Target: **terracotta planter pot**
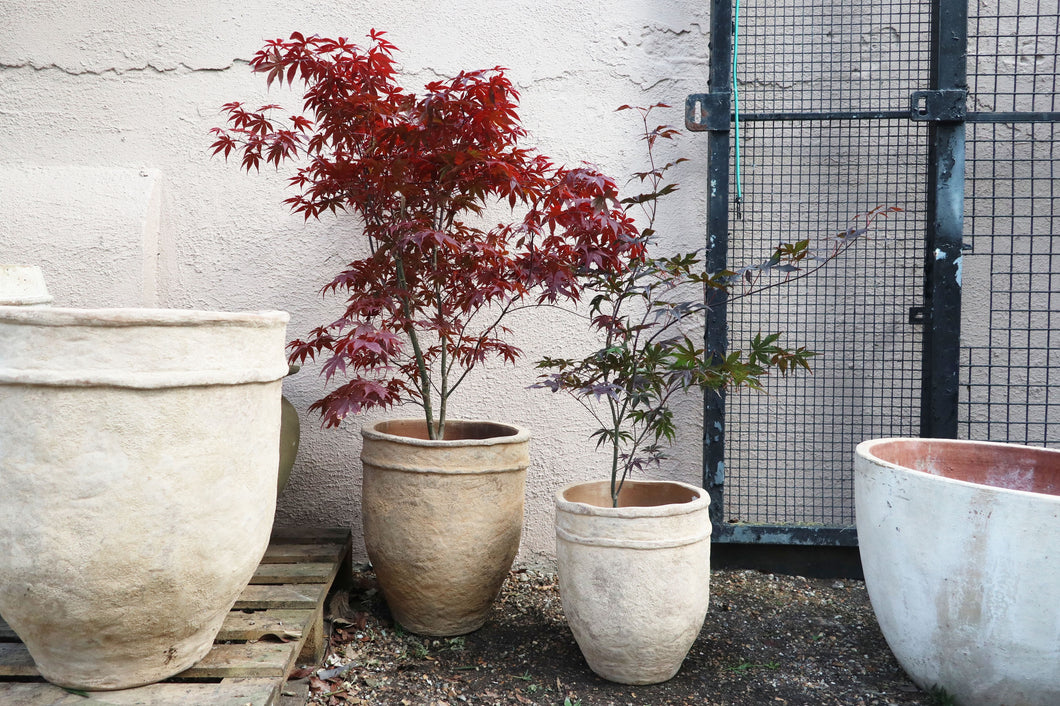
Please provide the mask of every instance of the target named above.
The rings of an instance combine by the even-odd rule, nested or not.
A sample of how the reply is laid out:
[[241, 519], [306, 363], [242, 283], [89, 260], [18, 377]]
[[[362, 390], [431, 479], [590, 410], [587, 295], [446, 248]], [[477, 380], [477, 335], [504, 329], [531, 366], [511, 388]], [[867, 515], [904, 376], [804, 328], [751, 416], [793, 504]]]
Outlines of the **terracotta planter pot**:
[[300, 442], [300, 420], [296, 408], [286, 397], [281, 397], [281, 423], [277, 488], [278, 494], [284, 490], [288, 482], [296, 460]]
[[995, 706], [999, 704], [1054, 706], [1060, 703], [1060, 451], [1014, 444], [912, 438], [863, 441], [855, 451], [855, 492], [858, 538], [867, 589], [881, 629], [898, 662], [921, 688], [941, 687], [963, 706]]
[[427, 441], [425, 421], [419, 420], [395, 420], [378, 423], [362, 431], [364, 443], [361, 457], [363, 465], [362, 510], [365, 544], [383, 593], [396, 620], [409, 631], [425, 635], [446, 636], [465, 634], [481, 627], [517, 553], [522, 527], [526, 468], [529, 462], [529, 432], [511, 425], [461, 420], [447, 420], [445, 440]]
[[0, 613], [25, 643], [45, 679], [75, 689], [119, 689], [161, 680], [189, 667], [207, 653], [229, 609], [252, 575], [267, 545], [275, 508], [281, 380], [288, 370], [284, 355], [286, 313], [233, 314], [162, 310], [89, 310], [0, 307]]
[[648, 684], [666, 681], [676, 674], [703, 625], [709, 602], [710, 544], [709, 498], [705, 490], [679, 482], [627, 480], [620, 496], [620, 508], [611, 508], [610, 481], [575, 484], [562, 489], [556, 496], [556, 522], [559, 587], [566, 618], [587, 663], [594, 672], [605, 679], [625, 684]]

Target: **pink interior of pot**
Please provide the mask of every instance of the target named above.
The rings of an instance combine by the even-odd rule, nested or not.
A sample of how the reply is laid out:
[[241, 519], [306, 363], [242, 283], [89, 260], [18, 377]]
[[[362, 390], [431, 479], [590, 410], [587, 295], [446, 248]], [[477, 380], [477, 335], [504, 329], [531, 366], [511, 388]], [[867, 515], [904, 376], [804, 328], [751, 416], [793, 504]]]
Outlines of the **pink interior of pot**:
[[958, 480], [1000, 488], [1060, 496], [1060, 451], [1016, 445], [985, 444], [926, 439], [897, 439], [873, 444], [870, 451], [877, 458], [903, 467]]
[[[650, 507], [674, 504], [688, 503], [701, 497], [700, 493], [690, 488], [670, 483], [658, 483], [631, 481], [626, 481], [619, 495], [619, 507]], [[578, 502], [601, 507], [612, 507], [609, 480], [572, 486], [563, 493], [563, 499], [572, 502]]]
[[[509, 425], [484, 421], [451, 420], [446, 422], [444, 440], [471, 440], [500, 438], [518, 435], [518, 429]], [[429, 439], [425, 420], [414, 419], [399, 419], [379, 423], [373, 428], [382, 433], [416, 439]]]

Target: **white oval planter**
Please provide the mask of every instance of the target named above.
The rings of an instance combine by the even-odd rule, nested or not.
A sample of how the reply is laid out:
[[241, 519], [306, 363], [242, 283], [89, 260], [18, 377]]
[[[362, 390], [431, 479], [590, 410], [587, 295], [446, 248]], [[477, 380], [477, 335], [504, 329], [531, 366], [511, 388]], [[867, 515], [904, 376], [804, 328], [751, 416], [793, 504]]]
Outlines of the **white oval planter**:
[[0, 307], [0, 613], [25, 643], [43, 676], [56, 684], [77, 689], [118, 689], [156, 681], [184, 670], [206, 654], [227, 613], [253, 573], [267, 545], [275, 508], [281, 380], [288, 370], [284, 357], [286, 312], [235, 314], [164, 310], [90, 310]]
[[867, 588], [880, 627], [899, 663], [921, 688], [941, 687], [963, 706], [995, 706], [999, 704], [1054, 706], [1060, 703], [1060, 451], [1011, 444], [925, 439], [880, 439], [862, 443], [856, 449], [855, 486], [858, 537]]
[[38, 266], [6, 264], [0, 264], [0, 306], [45, 306], [51, 304], [53, 300], [47, 289], [42, 271]]
[[705, 490], [680, 482], [627, 480], [620, 495], [620, 508], [611, 507], [609, 480], [565, 486], [556, 496], [556, 522], [559, 589], [567, 621], [590, 668], [604, 679], [627, 684], [650, 684], [668, 680], [676, 674], [703, 625], [709, 603], [710, 541], [709, 498]]
[[362, 519], [366, 548], [387, 602], [397, 622], [412, 632], [438, 637], [465, 634], [481, 627], [509, 571], [518, 549], [522, 529], [526, 470], [529, 463], [529, 432], [512, 425], [459, 420], [446, 421], [446, 440], [427, 440], [425, 420], [388, 420], [363, 429]]

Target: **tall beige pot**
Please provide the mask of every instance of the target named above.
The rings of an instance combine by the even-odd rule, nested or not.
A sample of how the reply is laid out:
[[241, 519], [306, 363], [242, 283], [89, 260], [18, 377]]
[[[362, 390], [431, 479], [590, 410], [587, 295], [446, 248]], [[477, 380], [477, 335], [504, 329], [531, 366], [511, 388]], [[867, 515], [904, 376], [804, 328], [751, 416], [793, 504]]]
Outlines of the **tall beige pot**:
[[77, 689], [120, 689], [156, 681], [180, 672], [207, 654], [229, 609], [251, 577], [267, 545], [275, 508], [281, 380], [288, 370], [284, 357], [286, 312], [235, 314], [165, 310], [84, 310], [49, 308], [0, 307], [0, 613], [25, 643], [43, 676], [56, 684]]
[[511, 567], [519, 545], [522, 528], [526, 470], [529, 463], [529, 432], [512, 425], [480, 421], [448, 420], [444, 440], [428, 440], [424, 420], [391, 420], [363, 429], [363, 459], [362, 517], [366, 548], [389, 607], [398, 623], [412, 632], [433, 636], [461, 635], [478, 629], [483, 623]]
[[666, 681], [676, 674], [703, 625], [709, 603], [710, 541], [709, 498], [705, 490], [674, 481], [626, 481], [620, 495], [619, 508], [612, 507], [609, 480], [565, 486], [556, 496], [556, 524], [559, 589], [566, 618], [590, 669], [605, 679], [626, 684], [650, 684]]

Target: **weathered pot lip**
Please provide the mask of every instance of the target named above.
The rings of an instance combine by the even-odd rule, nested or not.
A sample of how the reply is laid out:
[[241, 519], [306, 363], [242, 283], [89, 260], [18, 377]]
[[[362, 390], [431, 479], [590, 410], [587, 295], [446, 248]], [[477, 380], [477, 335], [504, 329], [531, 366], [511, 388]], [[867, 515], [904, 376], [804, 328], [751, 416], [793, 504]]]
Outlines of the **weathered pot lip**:
[[362, 427], [361, 432], [363, 438], [411, 446], [444, 448], [504, 445], [526, 443], [531, 439], [530, 430], [511, 423], [482, 419], [448, 419], [446, 423], [454, 423], [489, 424], [512, 429], [514, 434], [480, 439], [465, 439], [431, 440], [392, 434], [377, 430], [379, 426], [396, 422], [420, 422], [421, 418], [391, 418], [377, 421], [368, 426]]
[[706, 490], [700, 487], [679, 481], [658, 479], [640, 480], [626, 479], [625, 484], [658, 485], [674, 485], [695, 492], [699, 497], [687, 502], [648, 506], [631, 506], [617, 507], [598, 506], [576, 501], [565, 500], [564, 495], [567, 491], [585, 485], [611, 482], [606, 480], [581, 481], [568, 484], [558, 490], [555, 496], [557, 512], [564, 512], [578, 515], [595, 516], [624, 519], [632, 519], [648, 517], [668, 517], [699, 512], [709, 508], [710, 498]]
[[967, 481], [930, 473], [891, 462], [877, 456], [871, 451], [875, 446], [891, 442], [939, 442], [956, 445], [973, 446], [986, 446], [1000, 448], [1009, 448], [1032, 449], [1037, 452], [1060, 454], [1060, 450], [1043, 447], [1031, 447], [1027, 445], [1007, 442], [997, 442], [973, 440], [924, 437], [886, 437], [860, 442], [855, 449], [855, 455], [873, 463], [891, 470], [898, 471], [940, 483], [976, 490], [988, 490], [999, 494], [1030, 498], [1040, 501], [1060, 504], [1060, 496], [1053, 495]]
[[0, 306], [0, 322], [4, 323], [49, 326], [127, 327], [138, 326], [236, 325], [269, 327], [288, 323], [290, 316], [288, 312], [275, 310], [234, 312], [168, 308], [80, 308], [58, 307], [30, 308], [15, 306]]

